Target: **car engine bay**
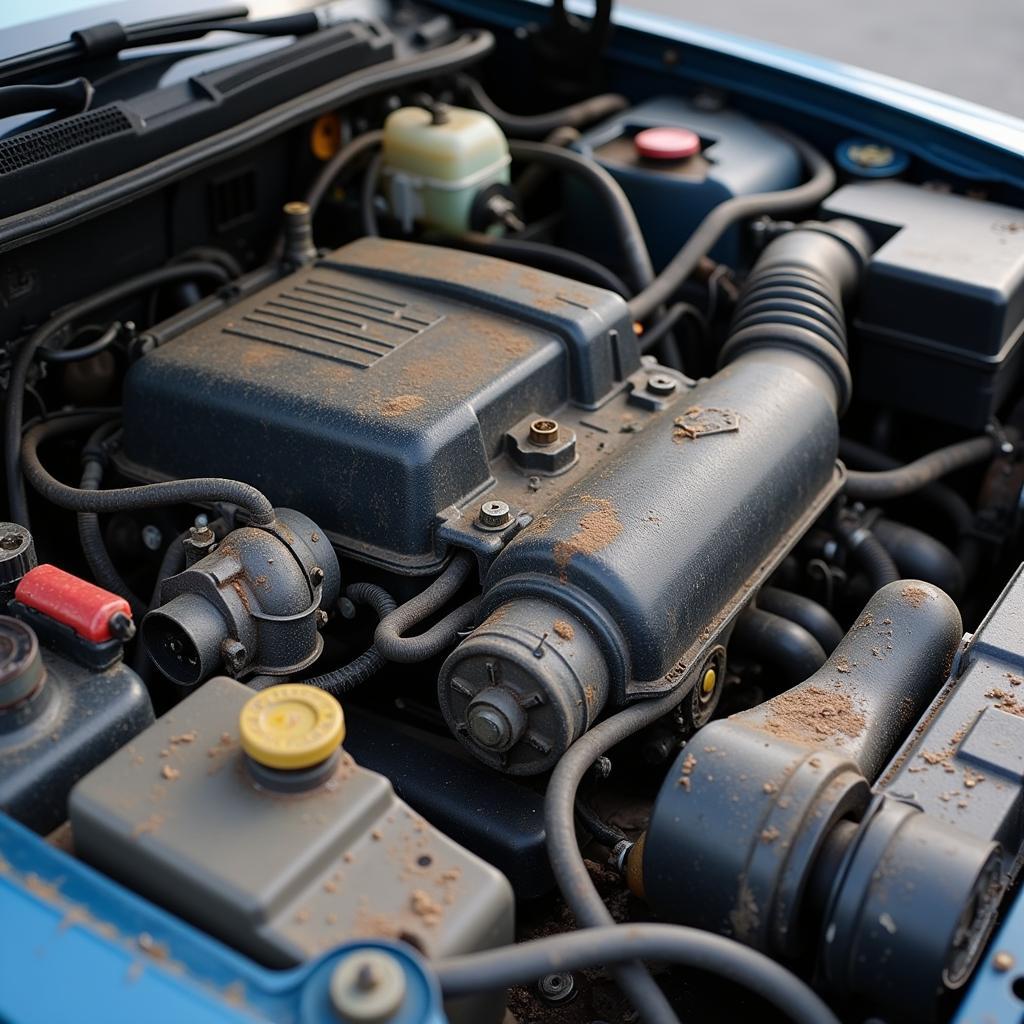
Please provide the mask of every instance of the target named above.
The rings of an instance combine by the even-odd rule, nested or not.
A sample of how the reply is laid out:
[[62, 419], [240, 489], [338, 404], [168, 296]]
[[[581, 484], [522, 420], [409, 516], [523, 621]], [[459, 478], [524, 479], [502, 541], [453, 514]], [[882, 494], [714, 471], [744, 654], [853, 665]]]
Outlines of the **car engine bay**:
[[[1013, 182], [940, 150], [849, 131], [844, 115], [764, 91], [730, 92], [662, 47], [647, 65], [616, 58], [608, 3], [587, 20], [554, 5], [546, 22], [521, 3], [344, 3], [307, 13], [247, 21], [244, 9], [128, 26], [106, 21], [49, 50], [0, 61], [0, 313], [7, 512], [0, 536], [0, 885], [30, 899], [48, 936], [93, 929], [121, 965], [115, 987], [143, 999], [136, 961], [224, 1016], [155, 999], [153, 1019], [577, 1024], [641, 1020], [957, 1021], [1019, 1019], [1024, 1001], [1024, 911], [1015, 904], [1024, 833], [1024, 388], [1024, 194]], [[0, 1019], [46, 1021], [50, 996], [5, 982]], [[97, 980], [93, 1020], [134, 1019]], [[984, 1018], [970, 994], [984, 981], [1004, 1013]], [[230, 46], [200, 46], [210, 33], [236, 33]]]

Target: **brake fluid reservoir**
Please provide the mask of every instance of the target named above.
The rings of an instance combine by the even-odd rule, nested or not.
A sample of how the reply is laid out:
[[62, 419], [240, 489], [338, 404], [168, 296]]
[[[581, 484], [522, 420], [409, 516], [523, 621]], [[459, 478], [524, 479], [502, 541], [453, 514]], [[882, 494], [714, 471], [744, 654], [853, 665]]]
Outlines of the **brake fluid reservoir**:
[[403, 107], [391, 113], [384, 123], [382, 147], [382, 172], [391, 211], [407, 231], [417, 222], [455, 233], [489, 228], [515, 214], [509, 190], [510, 158], [507, 141], [498, 124], [484, 112], [459, 107], [437, 106], [431, 110], [421, 107]]
[[[213, 678], [76, 785], [71, 797], [70, 814], [76, 853], [111, 876], [266, 965], [286, 968], [355, 938], [385, 937], [407, 941], [431, 958], [461, 954], [513, 941], [513, 896], [504, 875], [443, 835], [397, 798], [387, 778], [358, 766], [342, 748], [344, 717], [335, 698], [309, 685], [285, 684], [256, 693], [236, 680]], [[500, 1018], [501, 1001], [475, 1006], [473, 1022]]]

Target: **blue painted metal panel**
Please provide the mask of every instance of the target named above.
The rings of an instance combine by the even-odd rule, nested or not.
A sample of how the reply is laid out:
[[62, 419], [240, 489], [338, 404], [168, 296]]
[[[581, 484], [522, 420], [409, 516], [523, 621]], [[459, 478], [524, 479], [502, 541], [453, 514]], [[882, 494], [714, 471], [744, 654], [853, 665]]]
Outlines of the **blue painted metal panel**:
[[421, 960], [407, 946], [372, 941], [348, 943], [304, 965], [287, 971], [272, 971], [252, 962], [59, 850], [0, 813], [0, 1020], [7, 1024], [53, 1024], [60, 1021], [101, 1021], [105, 1024], [238, 1024], [255, 1020], [287, 1024], [338, 1024], [328, 999], [328, 983], [337, 960], [354, 949], [384, 948], [398, 959], [406, 972], [407, 996], [394, 1024], [445, 1024], [437, 986]]

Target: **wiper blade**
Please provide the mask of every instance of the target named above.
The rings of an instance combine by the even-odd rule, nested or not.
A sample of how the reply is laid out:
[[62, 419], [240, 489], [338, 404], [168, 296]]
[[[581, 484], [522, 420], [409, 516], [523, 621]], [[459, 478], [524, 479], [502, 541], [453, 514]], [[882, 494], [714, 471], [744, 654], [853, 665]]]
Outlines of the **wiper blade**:
[[204, 13], [154, 20], [126, 25], [116, 21], [104, 22], [88, 28], [72, 32], [68, 41], [0, 61], [0, 81], [49, 70], [69, 62], [116, 56], [124, 50], [197, 39], [215, 31], [227, 31], [258, 36], [301, 36], [316, 32], [325, 24], [316, 10], [274, 18], [247, 20], [248, 8], [236, 5]]

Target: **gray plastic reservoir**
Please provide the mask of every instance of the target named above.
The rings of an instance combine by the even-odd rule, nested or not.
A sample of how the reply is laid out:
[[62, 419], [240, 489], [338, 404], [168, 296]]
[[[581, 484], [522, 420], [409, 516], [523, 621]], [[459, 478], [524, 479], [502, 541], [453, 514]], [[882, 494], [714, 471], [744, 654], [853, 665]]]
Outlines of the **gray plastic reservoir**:
[[[359, 767], [341, 748], [315, 766], [287, 771], [252, 763], [250, 728], [278, 728], [282, 757], [291, 757], [290, 724], [273, 711], [260, 715], [252, 689], [227, 678], [213, 678], [85, 778], [71, 791], [70, 816], [77, 855], [130, 887], [270, 967], [289, 967], [353, 938], [384, 937], [407, 941], [431, 958], [463, 954], [513, 941], [513, 897], [510, 885], [500, 872], [447, 838], [396, 797], [387, 778]], [[488, 1020], [491, 1014], [478, 1005], [473, 1016], [459, 1019]], [[245, 706], [248, 724], [243, 734], [239, 716]], [[275, 687], [276, 691], [313, 689], [308, 687]]]

